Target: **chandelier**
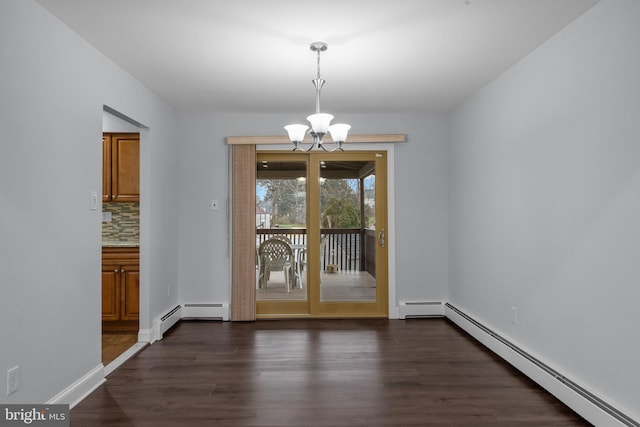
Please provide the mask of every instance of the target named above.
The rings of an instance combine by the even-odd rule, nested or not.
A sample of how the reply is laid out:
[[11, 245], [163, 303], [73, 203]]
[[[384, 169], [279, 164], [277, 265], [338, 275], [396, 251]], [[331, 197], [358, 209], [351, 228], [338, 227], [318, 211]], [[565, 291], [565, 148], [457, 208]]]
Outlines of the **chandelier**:
[[[333, 151], [337, 150], [344, 151], [342, 146], [346, 139], [351, 126], [347, 124], [337, 124], [329, 125], [334, 116], [330, 114], [320, 112], [320, 95], [321, 89], [325, 82], [320, 76], [320, 53], [327, 50], [327, 44], [323, 42], [315, 42], [310, 45], [310, 50], [317, 53], [317, 77], [312, 82], [316, 90], [316, 110], [315, 114], [309, 115], [307, 119], [311, 125], [309, 133], [313, 140], [311, 146], [303, 151], [309, 151], [315, 148], [322, 149], [325, 151]], [[302, 124], [291, 124], [284, 127], [287, 130], [289, 138], [294, 146], [294, 151], [303, 149], [300, 147], [309, 126]], [[334, 143], [338, 146], [332, 150], [328, 150], [323, 144], [323, 139], [327, 132], [329, 132]]]

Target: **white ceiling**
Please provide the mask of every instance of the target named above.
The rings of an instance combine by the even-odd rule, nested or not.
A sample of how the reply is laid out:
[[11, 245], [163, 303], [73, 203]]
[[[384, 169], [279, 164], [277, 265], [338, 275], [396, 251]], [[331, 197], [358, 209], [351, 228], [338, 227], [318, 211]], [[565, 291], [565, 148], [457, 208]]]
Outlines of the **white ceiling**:
[[330, 46], [321, 58], [321, 71], [326, 83], [322, 91], [322, 110], [335, 113], [399, 112], [446, 112], [488, 83], [595, 4], [598, 0], [326, 0], [319, 2], [298, 0], [36, 0], [98, 49], [179, 110], [223, 112], [314, 112], [315, 94], [311, 81], [316, 75], [316, 55], [308, 49], [312, 41], [326, 41]]

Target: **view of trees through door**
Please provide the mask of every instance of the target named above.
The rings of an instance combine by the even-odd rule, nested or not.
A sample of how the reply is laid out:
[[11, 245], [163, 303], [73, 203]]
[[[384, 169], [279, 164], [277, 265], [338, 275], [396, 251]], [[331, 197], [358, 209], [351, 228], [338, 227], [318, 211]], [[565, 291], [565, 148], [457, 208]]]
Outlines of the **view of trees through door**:
[[[340, 154], [257, 153], [256, 169], [256, 284], [257, 313], [319, 314], [325, 308], [333, 313], [336, 308], [329, 305], [343, 304], [338, 311], [352, 309], [355, 305], [365, 303], [361, 310], [375, 312], [380, 295], [376, 269], [377, 218], [387, 218], [376, 212], [376, 157], [370, 153], [356, 157]], [[386, 291], [386, 265], [384, 265], [384, 287]]]

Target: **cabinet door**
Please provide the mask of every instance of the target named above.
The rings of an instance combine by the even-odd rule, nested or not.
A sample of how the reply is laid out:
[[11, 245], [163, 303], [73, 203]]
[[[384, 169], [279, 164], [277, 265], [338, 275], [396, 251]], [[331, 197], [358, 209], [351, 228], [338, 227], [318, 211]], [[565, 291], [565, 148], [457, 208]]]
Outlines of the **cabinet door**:
[[112, 201], [139, 201], [139, 167], [140, 159], [139, 134], [111, 134], [112, 184]]
[[112, 175], [111, 171], [112, 167], [111, 139], [110, 134], [103, 134], [103, 173], [102, 194], [102, 198], [103, 202], [107, 202], [111, 200], [112, 188]]
[[119, 320], [120, 298], [120, 265], [114, 265], [104, 264], [102, 268], [102, 321], [114, 321]]
[[139, 270], [138, 266], [125, 266], [122, 266], [121, 300], [121, 320], [139, 320]]

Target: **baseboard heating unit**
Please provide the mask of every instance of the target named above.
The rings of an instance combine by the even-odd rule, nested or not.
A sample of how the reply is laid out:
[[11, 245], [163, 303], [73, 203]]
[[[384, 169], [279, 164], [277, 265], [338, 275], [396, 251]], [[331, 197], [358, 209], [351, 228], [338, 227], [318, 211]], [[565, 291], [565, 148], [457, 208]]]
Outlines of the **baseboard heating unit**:
[[452, 321], [496, 354], [515, 367], [559, 399], [591, 423], [597, 426], [617, 426], [640, 427], [640, 423], [545, 363], [449, 303], [445, 303], [445, 316]]
[[207, 319], [212, 319], [225, 321], [229, 320], [229, 304], [212, 303], [214, 304], [183, 304], [182, 317], [184, 319], [190, 318]]
[[229, 304], [213, 304], [189, 304], [179, 305], [173, 308], [159, 319], [155, 320], [152, 331], [152, 336], [145, 340], [140, 341], [151, 342], [162, 339], [163, 335], [177, 323], [184, 319], [204, 319], [229, 321]]
[[164, 334], [178, 322], [182, 319], [182, 306], [178, 305], [172, 309], [167, 313], [159, 319], [154, 321], [153, 330], [153, 338], [150, 342], [161, 340]]
[[439, 317], [444, 317], [444, 307], [442, 302], [438, 301], [409, 301], [407, 302], [400, 302], [398, 308], [398, 314], [400, 319], [420, 318]]

